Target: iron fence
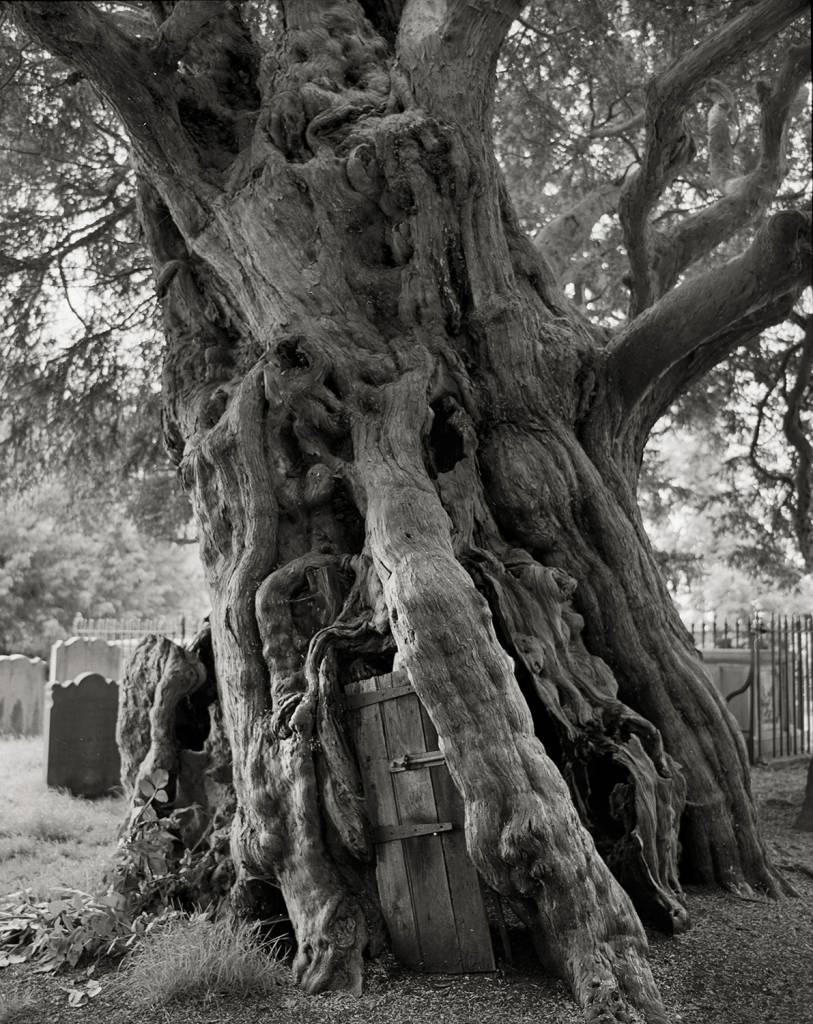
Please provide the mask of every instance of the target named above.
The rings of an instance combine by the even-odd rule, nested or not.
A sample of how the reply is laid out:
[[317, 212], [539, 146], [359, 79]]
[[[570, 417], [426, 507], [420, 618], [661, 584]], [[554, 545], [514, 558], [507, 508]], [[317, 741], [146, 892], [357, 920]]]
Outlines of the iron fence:
[[747, 720], [741, 722], [752, 763], [758, 760], [813, 752], [813, 614], [781, 615], [756, 614], [750, 619], [738, 619], [733, 622], [692, 624], [689, 628], [695, 645], [708, 656], [713, 648], [718, 663], [724, 660], [726, 651], [748, 652], [747, 673], [742, 685], [724, 695], [729, 703], [742, 696], [747, 702]]
[[92, 637], [110, 641], [131, 640], [138, 640], [151, 633], [163, 635], [179, 643], [184, 643], [187, 636], [187, 624], [185, 616], [146, 618], [87, 618], [77, 615], [73, 623], [73, 635], [81, 637]]

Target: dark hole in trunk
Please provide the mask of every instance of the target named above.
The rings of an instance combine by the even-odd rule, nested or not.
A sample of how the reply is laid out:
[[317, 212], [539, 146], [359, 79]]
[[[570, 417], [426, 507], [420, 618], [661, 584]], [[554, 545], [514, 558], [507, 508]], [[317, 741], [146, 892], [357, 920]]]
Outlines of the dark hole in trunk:
[[217, 700], [216, 678], [211, 636], [207, 633], [196, 641], [193, 648], [203, 664], [206, 671], [206, 680], [202, 686], [193, 693], [185, 697], [178, 705], [175, 716], [175, 738], [180, 748], [196, 751], [202, 751], [210, 730], [210, 705]]
[[465, 456], [463, 438], [450, 420], [457, 408], [455, 401], [447, 397], [430, 404], [434, 415], [428, 439], [429, 452], [432, 465], [437, 474], [451, 471]]
[[300, 350], [299, 345], [305, 339], [300, 336], [294, 336], [283, 339], [277, 346], [276, 353], [281, 371], [296, 369], [306, 369], [310, 367], [310, 361], [305, 352]]

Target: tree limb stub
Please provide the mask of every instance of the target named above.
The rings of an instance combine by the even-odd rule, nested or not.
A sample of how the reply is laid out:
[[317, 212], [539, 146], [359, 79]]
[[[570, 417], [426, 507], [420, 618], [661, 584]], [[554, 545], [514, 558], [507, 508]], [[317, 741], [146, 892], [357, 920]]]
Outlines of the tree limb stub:
[[[729, 340], [727, 333], [732, 324], [767, 306], [786, 293], [798, 294], [809, 283], [811, 263], [811, 218], [798, 210], [775, 214], [759, 232], [747, 252], [701, 278], [689, 281], [666, 295], [653, 307], [640, 315], [610, 346], [607, 371], [630, 409], [665, 374], [692, 351], [703, 346], [712, 346], [721, 339]], [[727, 353], [723, 348], [720, 359]]]
[[[135, 654], [128, 671], [134, 678], [122, 686], [122, 699], [117, 729], [119, 746], [123, 749], [131, 748], [131, 755], [122, 761], [123, 781], [129, 793], [137, 789], [139, 781], [159, 769], [167, 771], [170, 776], [168, 791], [173, 796], [179, 775], [179, 755], [175, 730], [177, 706], [197, 691], [206, 682], [206, 673], [200, 659], [163, 637], [148, 637]], [[135, 727], [139, 709], [129, 703], [138, 696], [149, 698], [149, 748], [145, 751], [132, 749], [133, 740], [138, 731]], [[143, 674], [147, 682], [137, 678]]]

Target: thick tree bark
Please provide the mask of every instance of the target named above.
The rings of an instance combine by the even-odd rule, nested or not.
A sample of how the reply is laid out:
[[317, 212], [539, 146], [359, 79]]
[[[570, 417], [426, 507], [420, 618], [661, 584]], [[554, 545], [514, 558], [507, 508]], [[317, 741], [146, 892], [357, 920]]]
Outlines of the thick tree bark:
[[[150, 643], [128, 677], [121, 731], [128, 783], [158, 766], [171, 772], [172, 813], [191, 795], [210, 815], [235, 800], [231, 831], [235, 906], [259, 911], [278, 886], [297, 937], [296, 975], [309, 991], [361, 985], [362, 954], [378, 950], [383, 933], [371, 873], [375, 853], [338, 698], [345, 683], [389, 669], [396, 651], [442, 740], [450, 772], [465, 801], [468, 850], [479, 872], [523, 917], [544, 960], [568, 979], [590, 1020], [621, 1021], [632, 1004], [654, 1023], [666, 1019], [645, 959], [646, 940], [636, 911], [669, 931], [687, 924], [678, 878], [680, 828], [684, 869], [700, 881], [780, 891], [756, 828], [743, 745], [733, 721], [707, 681], [661, 581], [634, 502], [643, 394], [635, 329], [608, 352], [605, 336], [565, 303], [546, 262], [519, 229], [491, 150], [488, 128], [491, 85], [499, 44], [518, 5], [413, 0], [383, 5], [375, 29], [351, 0], [285, 2], [283, 48], [261, 58], [233, 7], [178, 3], [149, 52], [135, 45], [126, 77], [150, 58], [158, 81], [138, 84], [155, 118], [134, 117], [137, 94], [99, 70], [99, 12], [79, 4], [69, 56], [105, 88], [133, 138], [145, 235], [154, 260], [167, 338], [163, 377], [165, 438], [193, 500], [211, 597], [211, 656]], [[224, 786], [219, 729], [197, 759], [185, 714], [202, 696], [229, 743], [232, 787], [207, 795], [214, 772]], [[26, 29], [61, 53], [64, 10], [22, 3]], [[693, 351], [692, 341], [678, 330], [664, 340], [657, 379]], [[758, 298], [732, 285], [726, 324], [750, 313]], [[768, 283], [779, 295], [799, 286], [796, 264]], [[697, 346], [725, 325], [698, 324]]]

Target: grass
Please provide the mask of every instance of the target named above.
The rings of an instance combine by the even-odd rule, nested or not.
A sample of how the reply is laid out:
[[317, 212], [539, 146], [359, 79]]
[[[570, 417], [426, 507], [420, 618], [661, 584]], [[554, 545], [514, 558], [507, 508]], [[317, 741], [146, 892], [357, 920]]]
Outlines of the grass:
[[132, 1007], [150, 1011], [172, 1002], [187, 1001], [207, 1003], [219, 996], [241, 999], [266, 998], [288, 982], [288, 970], [274, 955], [274, 949], [259, 943], [258, 926], [243, 922], [232, 924], [211, 921], [201, 914], [172, 920], [150, 933], [128, 957], [112, 987], [111, 996], [126, 999]]
[[35, 897], [42, 898], [54, 887], [63, 886], [91, 891], [98, 887], [115, 848], [117, 831], [126, 810], [121, 798], [106, 798], [93, 801], [76, 798], [65, 792], [46, 788], [43, 776], [43, 738], [0, 738], [0, 845], [0, 896], [30, 887]]
[[27, 1024], [36, 1005], [35, 1001], [31, 998], [14, 995], [7, 997], [0, 993], [0, 1024]]
[[[99, 890], [115, 849], [117, 831], [126, 811], [124, 799], [106, 798], [93, 801], [76, 798], [66, 792], [46, 788], [43, 776], [43, 742], [42, 738], [0, 739], [0, 896], [30, 887], [35, 898], [45, 898], [52, 889], [63, 886], [90, 892]], [[111, 985], [111, 995], [134, 1007], [151, 1010], [173, 1001], [207, 1002], [225, 993], [243, 998], [266, 998], [286, 981], [288, 970], [259, 942], [255, 925], [214, 923], [199, 914], [188, 918], [172, 919], [151, 931], [124, 964]], [[27, 996], [0, 996], [0, 1024], [20, 1024], [31, 1019], [32, 1002]]]
[[[579, 1024], [583, 1019], [564, 985], [543, 972], [518, 933], [514, 968], [502, 963], [496, 974], [449, 977], [417, 974], [401, 967], [390, 957], [367, 967], [362, 997], [339, 993], [312, 998], [281, 984], [287, 970], [256, 947], [251, 929], [234, 932], [198, 917], [153, 928], [140, 950], [117, 969], [101, 964], [92, 976], [102, 984], [100, 993], [76, 1011], [67, 1004], [70, 987], [89, 984], [85, 968], [42, 976], [25, 964], [0, 971], [0, 1024], [48, 1024], [81, 1020], [83, 1024], [142, 1024], [146, 1019], [175, 1024], [255, 1024], [259, 1020], [285, 1024], [401, 1024], [408, 1020], [448, 1024]], [[806, 762], [801, 758], [755, 770], [753, 780], [766, 838], [774, 857], [800, 892], [800, 899], [740, 898], [713, 890], [689, 889], [687, 896], [695, 927], [674, 939], [651, 932], [650, 962], [673, 1023], [708, 1024], [799, 1024], [810, 1019], [813, 995], [813, 835], [791, 829], [803, 794]], [[84, 801], [44, 789], [40, 740], [0, 740], [0, 845], [0, 893], [27, 885], [39, 891], [61, 884], [93, 890], [114, 847], [115, 832], [124, 809], [120, 800]], [[6, 863], [3, 849], [18, 851]]]

